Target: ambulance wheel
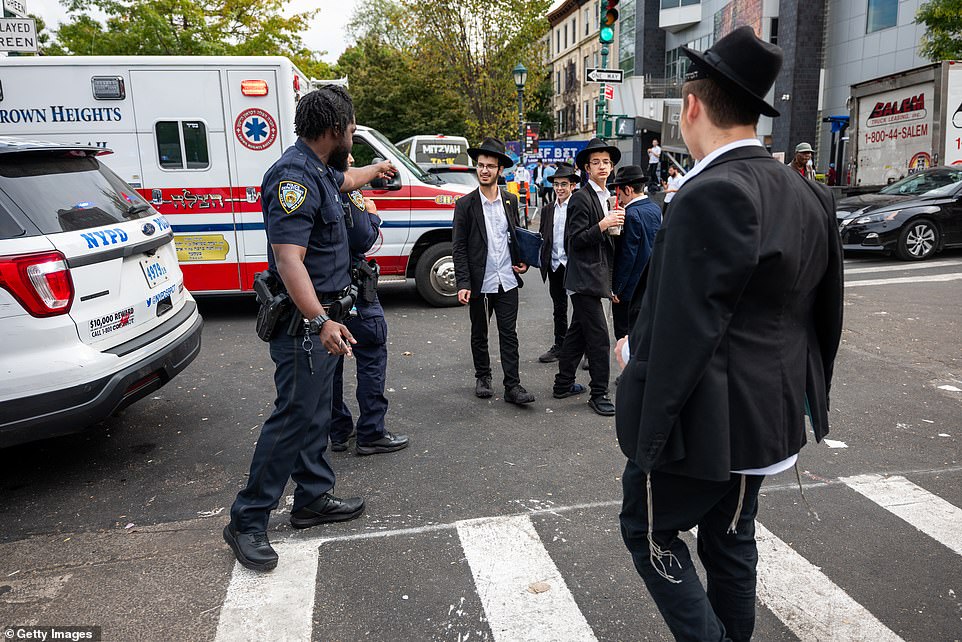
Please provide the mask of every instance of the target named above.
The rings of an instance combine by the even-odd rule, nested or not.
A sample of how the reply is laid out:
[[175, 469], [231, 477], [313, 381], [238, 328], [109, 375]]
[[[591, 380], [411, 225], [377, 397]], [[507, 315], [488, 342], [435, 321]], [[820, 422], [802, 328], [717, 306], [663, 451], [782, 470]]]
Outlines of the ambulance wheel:
[[437, 307], [448, 307], [458, 305], [455, 273], [452, 252], [452, 245], [449, 241], [430, 246], [419, 258], [415, 273], [416, 286], [420, 295], [431, 305]]

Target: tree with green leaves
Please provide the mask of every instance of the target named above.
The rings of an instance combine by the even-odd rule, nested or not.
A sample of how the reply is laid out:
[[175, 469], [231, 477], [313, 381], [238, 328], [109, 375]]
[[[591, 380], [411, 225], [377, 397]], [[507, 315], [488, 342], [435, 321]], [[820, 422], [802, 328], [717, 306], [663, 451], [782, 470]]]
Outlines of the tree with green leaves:
[[[60, 0], [70, 15], [56, 33], [56, 41], [44, 50], [47, 55], [280, 55], [288, 57], [307, 75], [313, 77], [331, 77], [331, 68], [319, 58], [324, 52], [315, 52], [305, 46], [299, 34], [306, 30], [309, 22], [320, 11], [316, 9], [286, 17], [281, 12], [287, 0]], [[89, 12], [94, 8], [107, 16], [104, 25]]]
[[916, 22], [926, 25], [927, 29], [921, 40], [920, 54], [933, 61], [950, 60], [962, 60], [962, 0], [931, 0], [921, 5], [916, 15]]

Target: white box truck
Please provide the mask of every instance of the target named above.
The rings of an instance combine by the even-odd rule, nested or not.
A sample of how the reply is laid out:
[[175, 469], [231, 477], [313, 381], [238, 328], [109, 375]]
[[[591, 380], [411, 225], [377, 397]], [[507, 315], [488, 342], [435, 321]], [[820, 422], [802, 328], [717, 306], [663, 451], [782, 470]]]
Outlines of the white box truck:
[[853, 169], [852, 184], [862, 186], [883, 186], [916, 171], [938, 165], [962, 165], [962, 61], [945, 61], [852, 85], [850, 138]]
[[[296, 101], [311, 89], [311, 81], [284, 57], [28, 57], [0, 58], [0, 135], [36, 140], [97, 145], [114, 151], [102, 161], [143, 195], [171, 224], [186, 287], [197, 295], [251, 291], [253, 274], [266, 268], [266, 236], [260, 201], [260, 186], [264, 172], [295, 139], [293, 124]], [[353, 154], [359, 167], [378, 157], [392, 161], [400, 169], [396, 177], [376, 190], [369, 184], [362, 192], [375, 200], [382, 219], [381, 238], [368, 255], [378, 260], [384, 277], [415, 278], [420, 294], [432, 305], [455, 305], [456, 294], [450, 244], [454, 201], [472, 188], [444, 182], [427, 174], [375, 130], [361, 126], [355, 136]]]

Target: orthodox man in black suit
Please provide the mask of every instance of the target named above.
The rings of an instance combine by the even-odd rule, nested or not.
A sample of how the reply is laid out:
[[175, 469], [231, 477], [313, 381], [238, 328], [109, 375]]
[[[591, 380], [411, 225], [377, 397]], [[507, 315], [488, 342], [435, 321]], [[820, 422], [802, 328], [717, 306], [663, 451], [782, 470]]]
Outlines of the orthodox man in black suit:
[[501, 190], [497, 183], [502, 171], [514, 165], [501, 140], [486, 137], [479, 147], [467, 149], [476, 164], [480, 188], [460, 198], [456, 203], [453, 220], [453, 256], [459, 303], [468, 305], [471, 323], [471, 346], [476, 378], [475, 396], [488, 399], [493, 395], [491, 366], [488, 348], [488, 325], [492, 312], [497, 320], [506, 402], [517, 404], [533, 403], [535, 397], [521, 386], [519, 374], [519, 346], [516, 328], [519, 303], [519, 289], [523, 284], [521, 276], [528, 268], [518, 257], [516, 230], [519, 221], [517, 196]]
[[541, 363], [550, 363], [558, 361], [568, 324], [568, 296], [564, 284], [567, 260], [565, 249], [565, 234], [568, 202], [578, 179], [573, 166], [562, 163], [554, 174], [549, 175], [545, 180], [551, 185], [556, 197], [553, 202], [545, 198], [539, 214], [539, 230], [544, 240], [540, 257], [542, 280], [548, 283], [550, 296], [553, 304], [553, 331], [554, 341], [551, 347], [538, 358]]
[[[758, 115], [779, 116], [765, 99], [781, 67], [782, 50], [757, 38], [750, 27], [740, 27], [703, 53], [682, 48], [691, 63], [682, 92], [681, 134], [697, 162], [672, 201], [655, 242], [639, 317], [627, 340], [620, 341], [615, 355], [628, 362], [618, 383], [616, 427], [621, 448], [628, 460], [623, 479], [622, 534], [636, 567], [676, 640], [749, 640], [754, 629], [757, 551], [754, 535], [759, 489], [765, 476], [792, 468], [805, 441], [807, 414], [818, 442], [827, 434], [829, 389], [842, 326], [842, 255], [831, 192], [771, 158], [756, 137]], [[708, 586], [702, 587], [686, 546], [676, 535], [695, 526]]]
[[553, 396], [559, 399], [583, 393], [585, 387], [575, 382], [576, 370], [583, 354], [588, 358], [590, 381], [589, 405], [598, 415], [609, 416], [615, 415], [615, 407], [608, 396], [610, 354], [610, 338], [602, 299], [612, 297], [612, 273], [614, 258], [613, 232], [619, 233], [624, 220], [624, 209], [610, 208], [607, 182], [621, 156], [617, 148], [595, 137], [576, 156], [576, 163], [588, 177], [585, 185], [571, 196], [567, 211], [565, 246], [568, 259], [565, 277], [565, 289], [571, 297], [573, 311], [571, 323], [567, 330], [559, 357], [559, 370], [554, 381]]

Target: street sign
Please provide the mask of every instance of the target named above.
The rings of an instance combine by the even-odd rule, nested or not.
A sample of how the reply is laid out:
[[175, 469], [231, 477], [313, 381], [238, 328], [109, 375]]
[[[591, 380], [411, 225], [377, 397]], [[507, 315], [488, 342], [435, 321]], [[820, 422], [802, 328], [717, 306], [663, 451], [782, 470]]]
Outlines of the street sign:
[[604, 88], [604, 98], [610, 101], [614, 99], [614, 87], [611, 85], [606, 85]]
[[609, 69], [585, 68], [585, 82], [610, 83], [619, 84], [623, 83], [624, 71], [619, 69]]
[[0, 18], [0, 51], [15, 52], [31, 52], [35, 54], [38, 50], [36, 25], [34, 19], [8, 18]]
[[3, 0], [3, 7], [5, 12], [12, 15], [14, 17], [18, 17], [23, 18], [27, 16], [25, 2], [22, 0]]

